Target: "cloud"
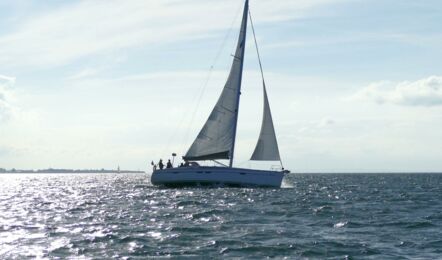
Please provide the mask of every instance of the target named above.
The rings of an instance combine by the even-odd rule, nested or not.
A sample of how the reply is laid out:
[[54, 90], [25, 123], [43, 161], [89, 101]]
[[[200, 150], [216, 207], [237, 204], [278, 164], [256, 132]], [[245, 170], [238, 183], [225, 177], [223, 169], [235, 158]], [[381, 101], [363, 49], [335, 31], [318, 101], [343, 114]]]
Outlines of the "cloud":
[[413, 34], [377, 32], [367, 32], [353, 32], [330, 35], [321, 35], [311, 36], [307, 38], [304, 36], [295, 36], [291, 40], [277, 41], [264, 45], [261, 47], [270, 49], [289, 48], [293, 48], [313, 46], [336, 45], [348, 44], [365, 43], [397, 44], [403, 44], [421, 46], [423, 47], [438, 46], [442, 45], [442, 34], [434, 33], [436, 34]]
[[100, 71], [100, 69], [96, 68], [86, 68], [66, 78], [69, 80], [76, 80], [80, 79], [87, 78], [97, 75]]
[[336, 122], [333, 118], [325, 117], [319, 120], [315, 120], [303, 123], [302, 127], [298, 129], [298, 133], [302, 133], [306, 134], [330, 132], [335, 124], [336, 126]]
[[15, 79], [16, 78], [7, 76], [3, 75], [0, 75], [0, 85], [6, 85], [4, 86], [13, 85], [15, 83]]
[[318, 127], [321, 128], [325, 128], [327, 127], [335, 124], [335, 120], [334, 120], [330, 118], [324, 118], [318, 123]]
[[[186, 1], [164, 0], [160, 1], [152, 0], [106, 1], [92, 0], [66, 4], [57, 7], [38, 15], [31, 15], [20, 24], [15, 26], [15, 31], [4, 35], [0, 35], [0, 64], [8, 64], [8, 66], [57, 66], [71, 63], [76, 60], [94, 55], [101, 55], [128, 49], [156, 44], [160, 44], [206, 37], [230, 27], [232, 19], [242, 6], [240, 2], [231, 0], [227, 1], [216, 1], [190, 0]], [[302, 0], [298, 1], [278, 0], [269, 0], [251, 6], [257, 18], [257, 23], [294, 19], [304, 16], [307, 11], [318, 6], [343, 0]]]
[[12, 87], [15, 83], [15, 78], [2, 75], [0, 75], [0, 123], [2, 123], [8, 121], [11, 117], [14, 112], [14, 108], [11, 104], [11, 102], [13, 98]]
[[392, 104], [406, 106], [426, 106], [424, 107], [438, 106], [442, 105], [442, 76], [429, 76], [431, 77], [412, 82], [404, 81], [406, 82], [395, 83], [387, 81], [376, 82], [369, 85], [349, 98], [353, 100], [366, 100], [373, 101], [379, 104]]

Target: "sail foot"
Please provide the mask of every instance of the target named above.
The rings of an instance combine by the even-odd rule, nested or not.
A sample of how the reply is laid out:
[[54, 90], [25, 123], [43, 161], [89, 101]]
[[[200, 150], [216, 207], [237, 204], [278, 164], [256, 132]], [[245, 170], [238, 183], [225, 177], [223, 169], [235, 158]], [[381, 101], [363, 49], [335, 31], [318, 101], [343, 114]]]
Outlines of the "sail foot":
[[183, 160], [188, 161], [195, 161], [210, 160], [225, 159], [229, 159], [229, 151], [224, 151], [226, 152], [222, 152], [210, 154], [195, 156], [183, 156]]

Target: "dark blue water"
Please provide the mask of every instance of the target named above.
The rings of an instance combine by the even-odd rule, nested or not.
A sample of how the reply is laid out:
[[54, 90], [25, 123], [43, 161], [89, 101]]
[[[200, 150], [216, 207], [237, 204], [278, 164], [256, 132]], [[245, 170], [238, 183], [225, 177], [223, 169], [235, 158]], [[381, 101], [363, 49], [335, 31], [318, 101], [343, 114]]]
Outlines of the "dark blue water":
[[0, 175], [0, 259], [53, 258], [123, 258], [138, 259], [152, 257], [173, 257], [206, 258], [210, 257], [257, 258], [270, 257], [296, 259], [442, 259], [442, 174], [371, 174], [340, 174], [326, 175], [302, 174], [288, 176], [284, 189], [201, 188], [185, 189], [160, 189], [149, 185], [148, 175], [138, 174], [70, 174], [50, 175], [46, 174], [18, 175]]

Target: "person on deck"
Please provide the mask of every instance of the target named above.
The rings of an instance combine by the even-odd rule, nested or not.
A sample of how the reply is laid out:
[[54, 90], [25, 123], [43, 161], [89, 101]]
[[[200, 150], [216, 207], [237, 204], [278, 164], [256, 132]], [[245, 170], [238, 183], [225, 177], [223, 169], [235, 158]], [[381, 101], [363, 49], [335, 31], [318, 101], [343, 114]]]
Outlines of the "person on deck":
[[173, 166], [170, 160], [170, 158], [167, 163], [166, 168], [173, 168]]
[[164, 163], [163, 165], [162, 159], [160, 159], [158, 165], [161, 171], [164, 167]]

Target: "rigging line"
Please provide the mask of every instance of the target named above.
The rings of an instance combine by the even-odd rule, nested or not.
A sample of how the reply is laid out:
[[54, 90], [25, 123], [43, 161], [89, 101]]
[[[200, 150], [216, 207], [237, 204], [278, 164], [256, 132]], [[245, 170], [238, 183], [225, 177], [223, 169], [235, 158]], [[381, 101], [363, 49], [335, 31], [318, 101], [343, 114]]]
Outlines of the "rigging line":
[[[250, 23], [251, 25], [254, 38], [255, 46], [255, 47], [258, 58], [260, 68], [262, 79], [265, 88], [264, 72], [263, 74], [263, 71], [262, 64], [258, 47], [258, 45], [257, 41], [254, 27], [252, 18], [250, 8], [249, 10]], [[283, 163], [281, 159], [280, 160], [281, 168], [284, 169]]]
[[197, 102], [191, 117], [191, 119], [186, 132], [184, 141], [181, 148], [182, 154], [185, 154], [185, 148], [188, 142], [189, 137], [190, 127], [193, 123], [195, 117], [203, 96], [207, 87], [209, 81], [213, 72], [214, 67], [218, 60], [221, 54], [225, 47], [227, 40], [231, 34], [232, 31], [235, 23], [239, 15], [242, 5], [239, 5], [234, 18], [231, 23], [228, 32], [225, 36], [212, 62], [208, 73], [200, 91], [200, 94], [197, 100]]
[[250, 10], [249, 8], [250, 25], [251, 24], [253, 34], [254, 38], [255, 45], [259, 63], [261, 74], [263, 82], [264, 84], [264, 77], [262, 65], [259, 51], [257, 41], [254, 27]]

